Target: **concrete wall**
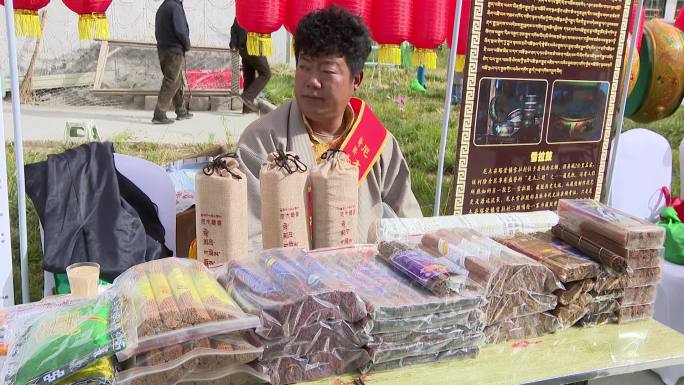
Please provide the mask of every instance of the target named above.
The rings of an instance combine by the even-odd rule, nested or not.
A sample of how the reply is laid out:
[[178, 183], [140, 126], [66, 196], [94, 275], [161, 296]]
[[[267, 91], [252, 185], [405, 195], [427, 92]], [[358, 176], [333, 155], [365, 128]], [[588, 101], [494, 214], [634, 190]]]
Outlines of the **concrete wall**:
[[[36, 74], [55, 74], [73, 72], [79, 72], [80, 62], [97, 60], [97, 56], [92, 54], [100, 45], [95, 42], [82, 42], [78, 40], [77, 23], [78, 16], [73, 13], [59, 0], [53, 0], [46, 8], [48, 12], [42, 47], [36, 69]], [[184, 5], [190, 26], [192, 44], [227, 47], [229, 43], [230, 30], [235, 14], [234, 0], [186, 0]], [[156, 11], [162, 0], [114, 0], [108, 12], [111, 36], [114, 39], [154, 42], [154, 20]], [[287, 52], [286, 31], [282, 29], [273, 35], [275, 52], [270, 60], [275, 63], [285, 62]], [[31, 39], [19, 38], [17, 43], [19, 67], [22, 71], [28, 66], [35, 42]], [[0, 16], [0, 69], [7, 73], [8, 68], [7, 55], [7, 46], [4, 7], [1, 7]]]

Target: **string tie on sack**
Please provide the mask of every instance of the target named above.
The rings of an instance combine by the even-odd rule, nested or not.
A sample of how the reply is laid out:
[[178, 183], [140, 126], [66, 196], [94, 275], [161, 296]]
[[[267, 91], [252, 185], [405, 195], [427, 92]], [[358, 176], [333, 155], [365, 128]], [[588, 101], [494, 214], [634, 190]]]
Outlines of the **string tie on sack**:
[[299, 155], [294, 155], [290, 153], [286, 153], [281, 149], [277, 149], [277, 155], [274, 160], [274, 163], [280, 168], [285, 170], [289, 174], [293, 174], [296, 172], [307, 172], [307, 167], [300, 159]]
[[215, 173], [219, 174], [222, 170], [227, 172], [235, 179], [241, 180], [243, 178], [241, 176], [235, 173], [227, 167], [227, 159], [230, 158], [234, 159], [238, 159], [237, 153], [225, 153], [212, 158], [210, 158], [209, 164], [203, 168], [203, 173], [209, 177]]

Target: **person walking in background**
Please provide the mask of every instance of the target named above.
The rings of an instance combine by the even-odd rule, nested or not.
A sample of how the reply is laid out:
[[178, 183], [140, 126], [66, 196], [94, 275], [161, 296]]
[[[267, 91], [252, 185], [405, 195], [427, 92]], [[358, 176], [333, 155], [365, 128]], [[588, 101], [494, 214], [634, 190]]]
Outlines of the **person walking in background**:
[[252, 56], [247, 53], [247, 33], [238, 23], [236, 18], [231, 28], [230, 48], [234, 51], [238, 51], [242, 59], [244, 83], [244, 90], [242, 95], [243, 105], [243, 113], [250, 112], [258, 112], [259, 108], [255, 101], [260, 92], [265, 88], [271, 77], [271, 70], [267, 58], [263, 56]]
[[185, 53], [191, 49], [188, 22], [183, 7], [182, 0], [165, 0], [156, 12], [155, 27], [155, 33], [159, 60], [163, 78], [152, 122], [156, 124], [169, 124], [175, 122], [167, 117], [166, 112], [174, 108], [177, 120], [192, 118], [193, 114], [189, 113], [185, 104], [183, 85], [184, 87], [183, 72], [185, 64]]

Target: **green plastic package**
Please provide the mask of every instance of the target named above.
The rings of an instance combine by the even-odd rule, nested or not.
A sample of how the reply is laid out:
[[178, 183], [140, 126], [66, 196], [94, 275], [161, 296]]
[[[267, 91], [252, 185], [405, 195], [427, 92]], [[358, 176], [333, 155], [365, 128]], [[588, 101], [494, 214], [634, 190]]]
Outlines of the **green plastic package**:
[[111, 356], [127, 347], [131, 338], [127, 331], [132, 330], [127, 324], [131, 317], [125, 313], [127, 303], [121, 295], [105, 291], [103, 295], [83, 303], [63, 307], [35, 319], [22, 319], [12, 325], [15, 335], [13, 344], [6, 360], [3, 372], [5, 385], [45, 385], [57, 383], [93, 364], [99, 359]]
[[684, 225], [678, 216], [676, 210], [671, 207], [666, 207], [660, 212], [661, 220], [658, 224], [666, 229], [665, 245], [665, 259], [670, 262], [677, 264], [684, 265]]

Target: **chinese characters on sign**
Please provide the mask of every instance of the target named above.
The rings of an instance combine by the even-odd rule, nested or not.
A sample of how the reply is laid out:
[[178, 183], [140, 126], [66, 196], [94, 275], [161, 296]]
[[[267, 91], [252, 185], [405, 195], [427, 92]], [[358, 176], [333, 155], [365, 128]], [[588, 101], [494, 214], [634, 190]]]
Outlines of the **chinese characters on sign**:
[[467, 213], [500, 212], [554, 209], [561, 198], [600, 198], [605, 171], [621, 74], [630, 0], [596, 0], [591, 2], [574, 0], [473, 0], [470, 45], [466, 69], [466, 83], [458, 142], [454, 182], [455, 210], [456, 214]]

